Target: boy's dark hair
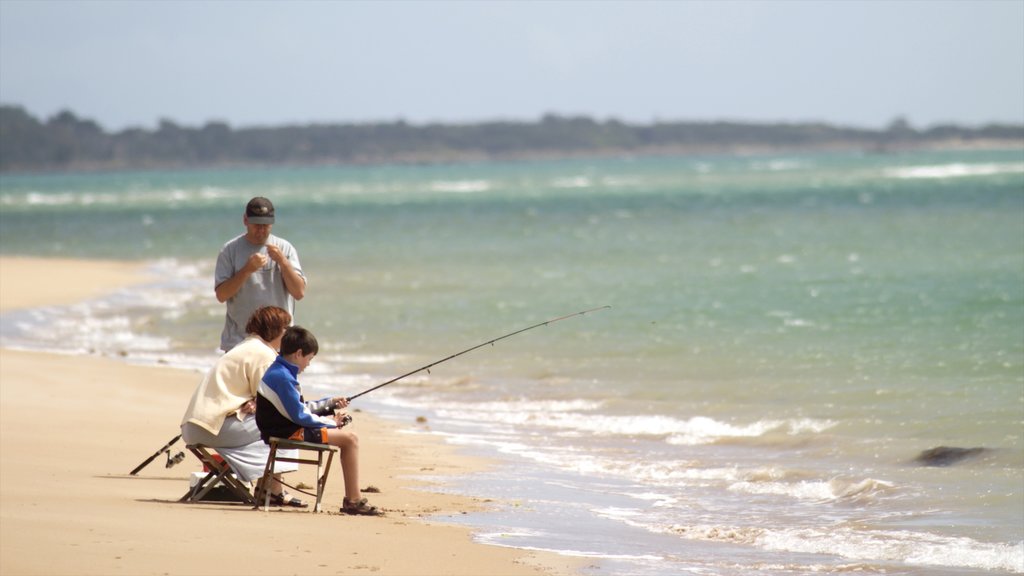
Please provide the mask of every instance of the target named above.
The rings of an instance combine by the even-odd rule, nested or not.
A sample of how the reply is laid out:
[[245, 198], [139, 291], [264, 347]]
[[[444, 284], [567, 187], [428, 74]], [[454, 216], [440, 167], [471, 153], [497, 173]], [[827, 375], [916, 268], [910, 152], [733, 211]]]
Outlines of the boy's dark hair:
[[292, 326], [287, 328], [282, 339], [280, 353], [283, 357], [294, 353], [299, 350], [303, 351], [303, 355], [318, 354], [318, 342], [314, 335], [308, 330], [300, 326]]
[[285, 310], [281, 308], [273, 306], [266, 306], [256, 310], [249, 319], [246, 326], [246, 333], [259, 335], [263, 340], [269, 342], [279, 337], [292, 321], [291, 315]]

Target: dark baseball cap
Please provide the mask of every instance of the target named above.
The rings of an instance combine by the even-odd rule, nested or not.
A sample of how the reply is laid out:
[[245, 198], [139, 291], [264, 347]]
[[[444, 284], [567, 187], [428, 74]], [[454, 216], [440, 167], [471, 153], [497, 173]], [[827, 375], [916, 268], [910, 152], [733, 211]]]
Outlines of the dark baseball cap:
[[247, 204], [245, 214], [250, 224], [273, 224], [275, 220], [275, 212], [274, 207], [269, 199], [262, 197], [254, 197]]

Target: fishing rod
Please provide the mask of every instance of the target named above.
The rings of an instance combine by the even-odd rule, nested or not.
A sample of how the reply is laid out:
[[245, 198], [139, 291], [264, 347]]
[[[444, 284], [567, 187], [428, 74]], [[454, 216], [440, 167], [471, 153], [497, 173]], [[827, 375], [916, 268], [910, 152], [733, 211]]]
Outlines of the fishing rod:
[[130, 475], [137, 475], [138, 472], [149, 464], [161, 454], [166, 452], [168, 456], [166, 467], [169, 468], [181, 462], [185, 456], [183, 452], [179, 452], [172, 456], [170, 452], [170, 447], [181, 438], [181, 434], [178, 434], [151, 456], [145, 460], [130, 472]]
[[590, 309], [570, 314], [542, 322], [504, 335], [461, 351], [439, 360], [416, 369], [380, 384], [347, 398], [348, 402], [368, 393], [417, 373], [426, 370], [428, 371], [432, 367], [467, 353], [490, 344], [491, 345], [501, 340], [539, 327], [544, 326], [563, 320], [612, 307], [608, 305]]

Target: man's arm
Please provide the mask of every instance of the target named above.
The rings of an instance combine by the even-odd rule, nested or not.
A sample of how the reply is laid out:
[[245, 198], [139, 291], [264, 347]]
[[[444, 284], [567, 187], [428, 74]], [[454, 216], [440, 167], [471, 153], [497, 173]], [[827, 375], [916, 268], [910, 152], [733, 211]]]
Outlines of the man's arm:
[[237, 294], [248, 278], [253, 273], [261, 268], [266, 262], [267, 256], [260, 253], [255, 253], [249, 257], [245, 266], [231, 277], [215, 287], [215, 293], [219, 302], [223, 303]]
[[301, 300], [304, 296], [306, 286], [306, 282], [304, 277], [298, 273], [291, 263], [278, 246], [271, 244], [267, 244], [267, 253], [278, 265], [281, 269], [283, 281], [288, 292], [295, 300]]

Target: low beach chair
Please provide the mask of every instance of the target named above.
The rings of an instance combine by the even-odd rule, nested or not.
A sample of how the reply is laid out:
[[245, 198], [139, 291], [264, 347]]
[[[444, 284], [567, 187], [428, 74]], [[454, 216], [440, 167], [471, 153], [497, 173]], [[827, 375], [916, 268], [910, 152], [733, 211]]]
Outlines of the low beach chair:
[[248, 486], [236, 477], [227, 463], [212, 453], [209, 447], [199, 444], [185, 446], [191, 453], [195, 455], [209, 472], [182, 497], [178, 502], [196, 502], [201, 501], [215, 488], [220, 485], [225, 487], [231, 495], [235, 496], [237, 500], [247, 504], [256, 505], [256, 500], [250, 492]]
[[[275, 462], [289, 462], [299, 464], [316, 464], [317, 470], [316, 492], [313, 493], [282, 481], [283, 485], [294, 490], [315, 498], [315, 504], [311, 511], [316, 512], [322, 511], [321, 503], [333, 457], [335, 452], [334, 447], [324, 444], [319, 444], [281, 438], [271, 437], [269, 441], [270, 452], [264, 474], [258, 486], [267, 486], [271, 479]], [[315, 452], [316, 459], [309, 457], [303, 458], [300, 453], [293, 457], [278, 454], [278, 449]], [[269, 509], [270, 501], [270, 490], [264, 490], [262, 495], [264, 512]], [[257, 501], [254, 506], [257, 510], [261, 504]]]

